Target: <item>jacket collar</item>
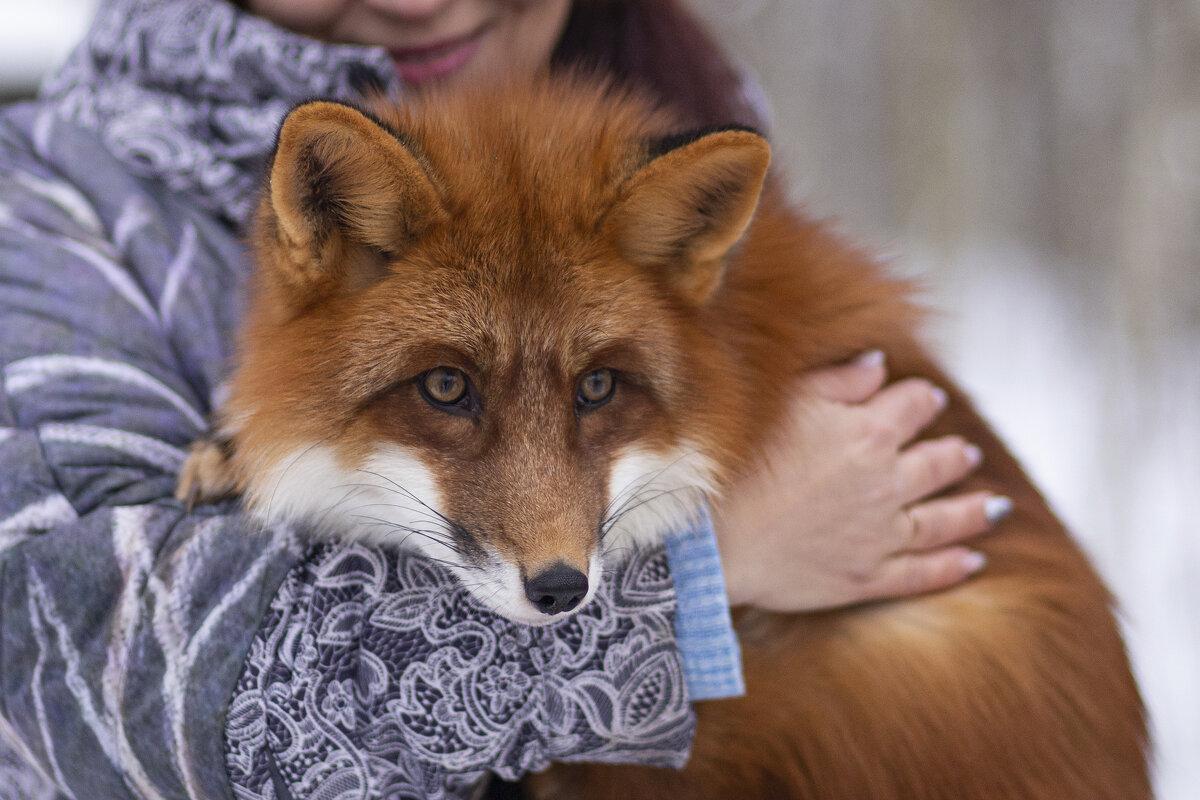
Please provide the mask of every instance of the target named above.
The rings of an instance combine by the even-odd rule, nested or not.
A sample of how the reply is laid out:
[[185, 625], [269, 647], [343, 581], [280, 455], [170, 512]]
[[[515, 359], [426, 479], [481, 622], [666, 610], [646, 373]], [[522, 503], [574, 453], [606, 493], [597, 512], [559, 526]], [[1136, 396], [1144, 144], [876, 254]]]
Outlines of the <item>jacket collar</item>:
[[319, 42], [288, 31], [221, 0], [103, 0], [87, 36], [61, 68], [44, 82], [40, 99], [55, 105], [60, 115], [99, 133], [104, 144], [137, 175], [160, 180], [206, 209], [240, 226], [249, 219], [280, 120], [293, 105], [313, 97], [348, 99], [368, 88], [397, 91], [399, 81], [384, 49]]

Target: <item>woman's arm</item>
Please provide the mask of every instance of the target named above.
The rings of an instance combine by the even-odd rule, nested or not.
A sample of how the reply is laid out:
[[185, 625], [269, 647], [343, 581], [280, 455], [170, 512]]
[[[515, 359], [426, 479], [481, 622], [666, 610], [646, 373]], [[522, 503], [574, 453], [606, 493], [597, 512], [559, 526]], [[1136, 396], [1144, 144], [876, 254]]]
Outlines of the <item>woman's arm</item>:
[[302, 551], [286, 529], [258, 531], [231, 505], [188, 515], [170, 496], [184, 444], [202, 431], [208, 390], [223, 362], [222, 337], [234, 311], [212, 302], [214, 294], [237, 282], [230, 264], [241, 256], [235, 239], [201, 216], [185, 214], [164, 191], [141, 185], [105, 156], [92, 138], [32, 104], [6, 110], [0, 121], [0, 471], [0, 710], [8, 742], [64, 791], [79, 797], [228, 797], [228, 786], [221, 768], [224, 710], [250, 640], [276, 588]]
[[284, 582], [256, 638], [230, 707], [228, 767], [238, 793], [258, 797], [269, 786], [283, 784], [294, 797], [324, 796], [333, 786], [373, 785], [382, 796], [432, 796], [449, 787], [453, 796], [492, 772], [510, 780], [547, 767], [551, 761], [624, 762], [681, 768], [687, 757], [695, 725], [672, 635], [674, 600], [662, 548], [640, 550], [614, 568], [592, 602], [572, 617], [542, 628], [513, 623], [482, 608], [458, 582], [423, 558], [369, 547], [320, 545]]

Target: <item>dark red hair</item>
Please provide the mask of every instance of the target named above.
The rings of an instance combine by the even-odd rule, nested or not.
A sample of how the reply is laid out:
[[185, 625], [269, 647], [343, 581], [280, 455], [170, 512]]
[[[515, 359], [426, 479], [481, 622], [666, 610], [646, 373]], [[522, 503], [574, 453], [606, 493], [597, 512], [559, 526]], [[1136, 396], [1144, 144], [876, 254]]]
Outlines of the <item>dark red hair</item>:
[[552, 67], [580, 66], [602, 70], [625, 83], [647, 89], [664, 102], [683, 112], [697, 125], [741, 124], [761, 129], [764, 123], [746, 96], [743, 79], [700, 23], [675, 0], [575, 0], [560, 43], [552, 57]]

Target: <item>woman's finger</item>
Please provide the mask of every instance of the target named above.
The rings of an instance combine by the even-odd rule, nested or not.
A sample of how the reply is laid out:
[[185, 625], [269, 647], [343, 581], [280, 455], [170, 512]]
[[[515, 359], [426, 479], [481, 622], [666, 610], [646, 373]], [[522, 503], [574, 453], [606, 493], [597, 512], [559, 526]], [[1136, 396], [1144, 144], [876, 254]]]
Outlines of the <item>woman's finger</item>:
[[977, 446], [965, 442], [961, 437], [951, 436], [917, 442], [901, 452], [897, 465], [898, 489], [902, 506], [913, 503], [947, 488], [972, 472], [982, 462], [982, 452]]
[[878, 391], [886, 379], [883, 351], [873, 350], [862, 354], [848, 363], [811, 371], [804, 376], [803, 381], [808, 390], [826, 400], [848, 404], [858, 404], [868, 399]]
[[982, 533], [990, 529], [1011, 510], [1011, 502], [1008, 498], [987, 492], [974, 492], [934, 500], [914, 505], [906, 510], [907, 529], [903, 551], [931, 551]]
[[863, 587], [864, 594], [862, 600], [869, 600], [906, 597], [940, 590], [956, 585], [983, 569], [986, 564], [986, 557], [980, 552], [963, 547], [951, 547], [923, 553], [905, 553], [894, 556], [883, 563], [874, 579]]
[[893, 384], [882, 389], [860, 406], [873, 416], [875, 422], [873, 428], [885, 436], [888, 443], [898, 447], [911, 440], [924, 428], [931, 423], [945, 406], [947, 401], [946, 393], [924, 379], [910, 378]]

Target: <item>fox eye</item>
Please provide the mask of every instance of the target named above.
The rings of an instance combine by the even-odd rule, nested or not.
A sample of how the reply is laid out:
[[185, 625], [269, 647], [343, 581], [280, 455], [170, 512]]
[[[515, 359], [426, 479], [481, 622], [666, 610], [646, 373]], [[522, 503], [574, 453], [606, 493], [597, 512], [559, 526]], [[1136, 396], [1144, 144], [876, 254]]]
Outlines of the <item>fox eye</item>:
[[577, 410], [583, 412], [590, 411], [603, 405], [611, 399], [616, 385], [616, 379], [612, 370], [605, 368], [592, 371], [586, 375], [578, 382], [575, 401]]
[[469, 411], [465, 406], [469, 400], [469, 381], [465, 373], [455, 367], [439, 366], [426, 372], [418, 378], [418, 387], [423, 397], [435, 407], [452, 413], [456, 410]]

